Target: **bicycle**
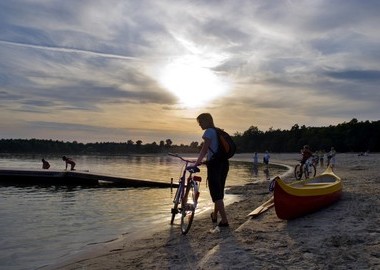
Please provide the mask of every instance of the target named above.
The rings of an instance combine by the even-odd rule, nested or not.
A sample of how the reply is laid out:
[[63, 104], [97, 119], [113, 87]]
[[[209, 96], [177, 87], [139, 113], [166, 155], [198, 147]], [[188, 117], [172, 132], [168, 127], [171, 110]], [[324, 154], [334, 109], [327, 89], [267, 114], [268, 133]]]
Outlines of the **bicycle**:
[[316, 176], [316, 168], [315, 163], [314, 165], [315, 159], [312, 157], [311, 157], [303, 164], [300, 163], [296, 165], [294, 171], [294, 175], [297, 180], [300, 180], [304, 174], [306, 180], [307, 179], [311, 176], [314, 177]]
[[[179, 179], [179, 183], [173, 201], [174, 205], [171, 209], [171, 219], [170, 224], [173, 224], [176, 215], [179, 213], [181, 214], [181, 233], [184, 235], [188, 233], [192, 224], [194, 218], [195, 210], [197, 206], [199, 194], [199, 186], [202, 179], [200, 176], [193, 175], [201, 171], [197, 166], [189, 166], [189, 163], [194, 163], [194, 161], [187, 160], [178, 155], [179, 154], [168, 153], [168, 155], [178, 158], [185, 162], [184, 168]], [[186, 176], [188, 172], [190, 175]]]

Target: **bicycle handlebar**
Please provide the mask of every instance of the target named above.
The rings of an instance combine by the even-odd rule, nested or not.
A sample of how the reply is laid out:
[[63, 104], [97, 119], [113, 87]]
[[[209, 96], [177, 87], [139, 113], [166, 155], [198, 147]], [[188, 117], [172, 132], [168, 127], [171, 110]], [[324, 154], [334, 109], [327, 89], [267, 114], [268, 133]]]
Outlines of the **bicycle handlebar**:
[[[188, 171], [191, 173], [196, 173], [200, 172], [200, 168], [199, 170], [198, 166], [206, 163], [203, 162], [197, 166], [193, 165], [187, 166], [186, 169]], [[197, 161], [189, 160], [185, 159], [177, 154], [173, 153], [168, 153], [168, 155], [175, 157], [176, 157], [187, 163], [194, 163]]]
[[195, 163], [195, 161], [189, 160], [187, 160], [177, 154], [173, 153], [168, 153], [169, 156], [177, 157], [178, 158], [185, 162], [191, 163]]

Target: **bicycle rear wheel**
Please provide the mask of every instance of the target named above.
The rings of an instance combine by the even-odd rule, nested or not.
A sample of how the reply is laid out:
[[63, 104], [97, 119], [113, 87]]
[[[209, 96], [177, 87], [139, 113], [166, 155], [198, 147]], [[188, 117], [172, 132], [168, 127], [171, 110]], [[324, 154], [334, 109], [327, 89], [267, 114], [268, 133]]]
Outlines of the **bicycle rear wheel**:
[[298, 164], [295, 166], [294, 175], [296, 179], [296, 180], [300, 180], [302, 177], [302, 173], [301, 166], [302, 165]]
[[187, 234], [190, 229], [191, 226], [194, 218], [195, 210], [195, 199], [194, 184], [191, 182], [189, 182], [186, 188], [186, 190], [184, 196], [182, 200], [181, 219], [181, 230], [182, 234]]
[[315, 177], [316, 173], [316, 168], [314, 164], [312, 164], [306, 165], [305, 163], [305, 170], [304, 175], [305, 173], [305, 179], [308, 179], [310, 177]]

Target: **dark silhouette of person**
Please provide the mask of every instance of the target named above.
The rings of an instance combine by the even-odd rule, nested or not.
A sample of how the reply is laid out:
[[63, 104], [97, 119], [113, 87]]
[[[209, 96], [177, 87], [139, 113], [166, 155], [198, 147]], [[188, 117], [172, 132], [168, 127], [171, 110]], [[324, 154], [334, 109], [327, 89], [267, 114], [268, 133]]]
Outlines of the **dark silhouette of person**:
[[71, 170], [75, 170], [74, 168], [76, 164], [72, 159], [65, 156], [64, 157], [63, 155], [62, 160], [64, 160], [66, 165], [65, 169], [67, 170], [67, 169], [69, 163], [71, 167]]
[[48, 161], [46, 161], [43, 157], [42, 159], [42, 169], [49, 169], [50, 167], [50, 165]]

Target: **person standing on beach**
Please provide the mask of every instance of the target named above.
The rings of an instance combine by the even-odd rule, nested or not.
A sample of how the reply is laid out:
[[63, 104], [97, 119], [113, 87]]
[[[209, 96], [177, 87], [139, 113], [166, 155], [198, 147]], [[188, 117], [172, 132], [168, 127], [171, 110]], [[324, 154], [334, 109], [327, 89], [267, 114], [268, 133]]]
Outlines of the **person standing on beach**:
[[62, 158], [63, 162], [64, 160], [66, 165], [65, 169], [67, 170], [68, 164], [70, 164], [71, 168], [71, 170], [75, 170], [74, 168], [76, 164], [72, 159], [65, 156], [63, 156]]
[[46, 161], [43, 157], [42, 159], [42, 169], [49, 169], [50, 167], [50, 165], [48, 161]]
[[229, 225], [224, 203], [224, 190], [229, 168], [229, 163], [228, 159], [222, 159], [214, 156], [218, 149], [218, 139], [217, 134], [212, 116], [208, 113], [202, 113], [196, 118], [199, 125], [204, 132], [202, 138], [204, 141], [197, 160], [195, 164], [196, 166], [202, 164], [203, 159], [207, 156], [207, 172], [208, 184], [211, 197], [214, 204], [214, 210], [211, 214], [212, 223], [217, 223], [218, 212], [221, 217], [221, 221], [219, 222], [218, 227], [228, 227]]
[[255, 152], [253, 158], [253, 162], [254, 166], [257, 166], [258, 164], [258, 154], [259, 153]]
[[267, 167], [268, 168], [270, 157], [268, 150], [267, 152], [266, 150], [263, 158], [263, 162]]
[[300, 162], [303, 166], [305, 164], [307, 160], [313, 156], [313, 153], [310, 148], [309, 145], [305, 145], [304, 145], [302, 150], [301, 148], [301, 152], [302, 158]]
[[329, 154], [328, 152], [327, 161], [327, 167], [331, 166], [331, 168], [334, 168], [336, 159], [335, 161], [336, 152], [334, 148], [335, 147], [331, 147]]
[[319, 157], [320, 167], [323, 167], [324, 166], [324, 162], [325, 150], [320, 150], [319, 153]]
[[257, 176], [258, 174], [258, 154], [259, 153], [255, 152], [253, 158], [253, 170], [254, 176]]

